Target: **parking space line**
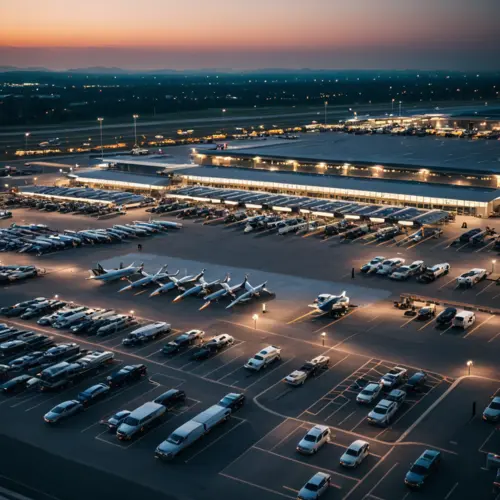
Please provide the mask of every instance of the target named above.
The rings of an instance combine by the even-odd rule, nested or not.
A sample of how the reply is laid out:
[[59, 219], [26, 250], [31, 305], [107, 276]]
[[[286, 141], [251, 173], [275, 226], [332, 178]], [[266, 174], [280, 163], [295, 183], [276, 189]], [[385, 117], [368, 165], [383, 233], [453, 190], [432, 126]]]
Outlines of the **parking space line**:
[[373, 487], [369, 492], [364, 498], [370, 497], [372, 494], [372, 492], [376, 490], [376, 489], [386, 478], [399, 464], [399, 462], [396, 462], [382, 477]]
[[489, 317], [474, 328], [471, 330], [463, 337], [461, 338], [466, 338], [469, 336], [478, 329], [485, 324], [495, 317], [495, 315], [490, 315]]
[[448, 500], [448, 499], [453, 493], [457, 487], [459, 483], [457, 482], [451, 489], [444, 498], [444, 500]]
[[488, 343], [492, 342], [493, 341], [499, 336], [500, 336], [500, 330], [498, 333], [493, 336], [489, 341], [488, 339]]
[[431, 320], [426, 323], [421, 327], [417, 330], [420, 331], [424, 329], [428, 326], [434, 322], [435, 322], [436, 318], [432, 318]]
[[[268, 451], [274, 451], [274, 449], [284, 442], [298, 430], [303, 430], [302, 423], [297, 427], [295, 427], [292, 431], [285, 435], [285, 437], [283, 438]], [[307, 431], [309, 430], [308, 428]]]
[[437, 289], [440, 290], [445, 287], [452, 283], [456, 280], [456, 278], [452, 278], [452, 279], [444, 284]]
[[100, 437], [101, 435], [102, 434], [106, 433], [106, 431], [104, 431], [104, 432], [98, 435], [94, 437], [95, 439], [107, 444], [110, 445], [120, 448], [121, 450], [125, 450], [126, 448], [126, 447], [119, 445], [121, 444], [111, 442]]
[[341, 317], [334, 320], [328, 324], [314, 331], [313, 333], [317, 333], [325, 330], [331, 326], [355, 314], [355, 312], [359, 310], [360, 309], [354, 309], [353, 311], [348, 313]]
[[[245, 341], [238, 341], [238, 343], [235, 342], [232, 346], [226, 349], [224, 349], [220, 351], [214, 356], [210, 359], [210, 360], [214, 359], [221, 354], [226, 353], [235, 347], [240, 346], [245, 343], [247, 342]], [[203, 376], [208, 376], [215, 371], [227, 365], [236, 359], [244, 355], [240, 355], [217, 368], [208, 372], [208, 373], [203, 374]], [[183, 368], [182, 366], [181, 369]]]
[[440, 335], [441, 336], [443, 335], [450, 330], [453, 326], [454, 325], [450, 325], [450, 326], [441, 332]]
[[170, 334], [172, 335], [165, 336], [161, 336], [156, 340], [152, 342], [148, 343], [147, 343], [142, 347], [138, 349], [137, 349], [133, 352], [136, 354], [144, 350], [153, 345], [157, 344], [157, 343], [166, 341], [166, 339], [176, 334]]
[[490, 453], [483, 449], [486, 444], [494, 433], [495, 433], [497, 429], [495, 428], [494, 428], [485, 440], [481, 445], [478, 451], [482, 453]]
[[304, 462], [290, 457], [285, 456], [275, 452], [271, 451], [255, 446], [252, 447], [255, 449], [261, 451], [294, 463], [318, 470], [322, 470], [328, 472], [333, 475], [357, 482], [360, 482], [360, 480], [351, 476], [345, 475], [336, 471]]
[[402, 328], [409, 324], [409, 323], [413, 321], [417, 318], [416, 314], [415, 316], [411, 318], [405, 322], [399, 327]]
[[[8, 482], [13, 483], [19, 486], [23, 486], [32, 496], [33, 492], [40, 494], [45, 498], [50, 498], [54, 500], [61, 500], [60, 498], [53, 495], [44, 491], [42, 491], [34, 487], [25, 483], [0, 474], [0, 478], [7, 479]], [[0, 487], [0, 493], [1, 493], [7, 496], [1, 498], [12, 498], [16, 500], [30, 500], [30, 498], [2, 487]]]
[[492, 286], [496, 284], [495, 281], [493, 281], [484, 288], [476, 294], [476, 297], [480, 295], [490, 288]]
[[219, 472], [219, 475], [250, 486], [260, 489], [269, 493], [275, 494], [286, 498], [290, 498], [294, 500], [296, 499], [296, 496], [291, 496], [257, 484], [232, 476], [222, 472]]
[[[242, 367], [240, 364], [236, 369], [227, 374], [223, 376], [216, 380], [220, 381], [229, 376], [233, 374], [242, 368]], [[240, 357], [235, 358], [235, 360], [240, 358], [244, 356], [245, 355], [238, 356]], [[210, 374], [218, 370], [214, 370], [211, 372], [208, 373]], [[208, 374], [204, 376], [207, 376], [208, 378]], [[232, 361], [234, 361], [233, 359]], [[225, 364], [224, 366], [226, 366]]]
[[285, 485], [282, 485], [283, 488], [293, 492], [297, 494], [299, 493], [299, 490], [289, 487]]
[[[337, 426], [339, 426], [345, 422], [347, 420], [353, 415], [356, 413], [356, 410], [355, 410], [342, 420], [343, 421], [338, 422]], [[364, 420], [366, 417], [363, 419]]]
[[246, 419], [240, 419], [237, 417], [233, 417], [231, 418], [241, 420], [235, 426], [225, 432], [213, 441], [203, 448], [197, 452], [184, 462], [184, 463], [188, 463], [203, 452], [205, 451], [231, 432], [247, 421]]
[[251, 384], [246, 387], [245, 390], [249, 389], [256, 384], [261, 381], [272, 373], [277, 369], [284, 366], [297, 358], [293, 357], [283, 363], [280, 363], [275, 367], [271, 370], [266, 373], [266, 374], [259, 378]]
[[162, 352], [161, 348], [160, 350], [154, 352], [144, 357], [147, 359], [149, 359], [153, 356]]
[[345, 405], [349, 403], [350, 401], [348, 398], [347, 401], [346, 401], [330, 414], [325, 418], [325, 421], [332, 417], [335, 414], [342, 409]]

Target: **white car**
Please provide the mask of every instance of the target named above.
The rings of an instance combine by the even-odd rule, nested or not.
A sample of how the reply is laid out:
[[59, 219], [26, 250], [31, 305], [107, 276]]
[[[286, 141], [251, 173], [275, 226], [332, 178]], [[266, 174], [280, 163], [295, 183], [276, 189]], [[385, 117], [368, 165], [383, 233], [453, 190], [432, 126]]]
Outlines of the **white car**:
[[316, 453], [324, 444], [328, 442], [330, 434], [330, 430], [329, 427], [321, 425], [316, 425], [310, 429], [304, 437], [298, 444], [296, 449], [299, 453], [311, 455]]
[[375, 425], [379, 425], [388, 426], [398, 409], [397, 403], [390, 401], [384, 399], [379, 402], [373, 410], [369, 413], [367, 418], [369, 423]]
[[370, 261], [361, 267], [361, 272], [365, 273], [369, 273], [373, 272], [377, 270], [379, 265], [385, 260], [385, 257], [381, 256], [376, 256]]
[[399, 258], [392, 258], [380, 263], [376, 272], [380, 275], [387, 275], [391, 274], [405, 263], [405, 259]]
[[234, 343], [234, 338], [231, 336], [227, 334], [222, 334], [213, 337], [207, 341], [204, 345], [207, 346], [212, 346], [218, 349], [230, 345]]
[[496, 422], [500, 421], [500, 396], [497, 396], [492, 399], [490, 403], [485, 409], [482, 416], [483, 420], [491, 422]]
[[422, 271], [424, 267], [424, 262], [420, 260], [421, 261], [414, 261], [411, 265], [407, 266], [402, 266], [400, 267], [390, 275], [390, 279], [400, 280], [404, 280]]
[[266, 368], [269, 364], [273, 362], [281, 359], [281, 348], [274, 346], [268, 346], [260, 351], [247, 361], [247, 363], [243, 366], [246, 368], [253, 371], [259, 371], [263, 368]]
[[366, 404], [371, 403], [376, 400], [380, 393], [383, 387], [381, 383], [370, 383], [357, 395], [356, 400], [359, 403]]
[[330, 361], [330, 356], [319, 355], [311, 360], [306, 362], [302, 367], [294, 371], [290, 374], [283, 380], [290, 385], [296, 386], [304, 384], [307, 379], [314, 376], [318, 373], [328, 368]]
[[361, 440], [356, 440], [348, 447], [340, 459], [340, 464], [345, 467], [354, 468], [360, 465], [365, 458], [369, 455], [369, 443], [365, 441]]
[[486, 278], [487, 272], [485, 269], [475, 268], [461, 275], [457, 279], [457, 286], [463, 286], [472, 287], [473, 285]]

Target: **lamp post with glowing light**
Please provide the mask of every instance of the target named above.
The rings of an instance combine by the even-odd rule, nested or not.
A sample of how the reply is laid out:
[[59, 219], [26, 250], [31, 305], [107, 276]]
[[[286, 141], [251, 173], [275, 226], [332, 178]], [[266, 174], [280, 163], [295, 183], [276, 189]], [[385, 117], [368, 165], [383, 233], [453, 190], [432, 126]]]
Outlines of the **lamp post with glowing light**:
[[468, 368], [468, 376], [472, 375], [471, 374], [471, 367], [473, 366], [473, 362], [472, 360], [468, 360], [466, 364]]
[[394, 112], [394, 104], [395, 100], [394, 97], [391, 101], [391, 114], [395, 113]]
[[257, 321], [259, 318], [258, 314], [254, 314], [252, 317], [252, 318], [254, 322], [254, 329], [257, 329]]
[[103, 143], [102, 126], [103, 119], [102, 117], [98, 117], [97, 119], [99, 123], [100, 129], [100, 135], [101, 153], [101, 159], [103, 159]]
[[495, 259], [491, 261], [492, 267], [491, 273], [494, 274], [495, 270], [496, 259], [495, 261]]
[[401, 117], [402, 111], [401, 112], [402, 101], [399, 101], [399, 117]]
[[139, 117], [138, 113], [133, 115], [134, 123], [134, 147], [137, 147], [137, 120]]
[[25, 135], [25, 151], [29, 150], [28, 149], [28, 137], [30, 136], [30, 132], [26, 132]]
[[324, 104], [324, 124], [326, 127], [327, 123], [327, 113], [328, 101], [325, 101]]
[[325, 345], [326, 332], [323, 332], [321, 333], [322, 343], [323, 348]]
[[135, 312], [134, 310], [130, 310], [129, 312], [131, 316], [132, 315], [133, 316]]

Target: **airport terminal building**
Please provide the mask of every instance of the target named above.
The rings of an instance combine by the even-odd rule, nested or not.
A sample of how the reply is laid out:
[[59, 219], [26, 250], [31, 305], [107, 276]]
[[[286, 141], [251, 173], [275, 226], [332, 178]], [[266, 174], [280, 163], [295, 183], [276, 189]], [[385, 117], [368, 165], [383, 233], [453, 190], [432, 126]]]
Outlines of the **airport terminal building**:
[[[484, 217], [500, 214], [500, 142], [424, 137], [359, 136], [337, 133], [304, 134], [296, 140], [271, 140], [235, 142], [223, 149], [212, 144], [197, 148], [170, 149], [173, 154], [166, 158], [145, 157], [140, 159], [125, 156], [105, 159], [111, 169], [97, 172], [89, 172], [75, 176], [80, 183], [105, 187], [125, 187], [138, 190], [163, 191], [174, 185], [196, 185], [219, 188], [238, 189], [366, 203], [451, 211], [459, 215], [473, 215]], [[189, 157], [192, 161], [191, 165], [185, 164]]]

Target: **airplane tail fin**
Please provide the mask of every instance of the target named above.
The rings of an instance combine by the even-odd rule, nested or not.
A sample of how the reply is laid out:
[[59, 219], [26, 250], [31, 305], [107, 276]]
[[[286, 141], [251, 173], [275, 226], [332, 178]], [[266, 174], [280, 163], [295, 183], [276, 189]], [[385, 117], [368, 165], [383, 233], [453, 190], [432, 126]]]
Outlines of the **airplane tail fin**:
[[230, 275], [230, 273], [227, 273], [225, 277], [222, 281], [221, 283], [227, 283], [231, 280]]
[[341, 297], [346, 297], [346, 291], [344, 291], [341, 293]]
[[123, 266], [123, 262], [120, 262], [120, 264], [119, 269], [123, 269], [124, 265]]

